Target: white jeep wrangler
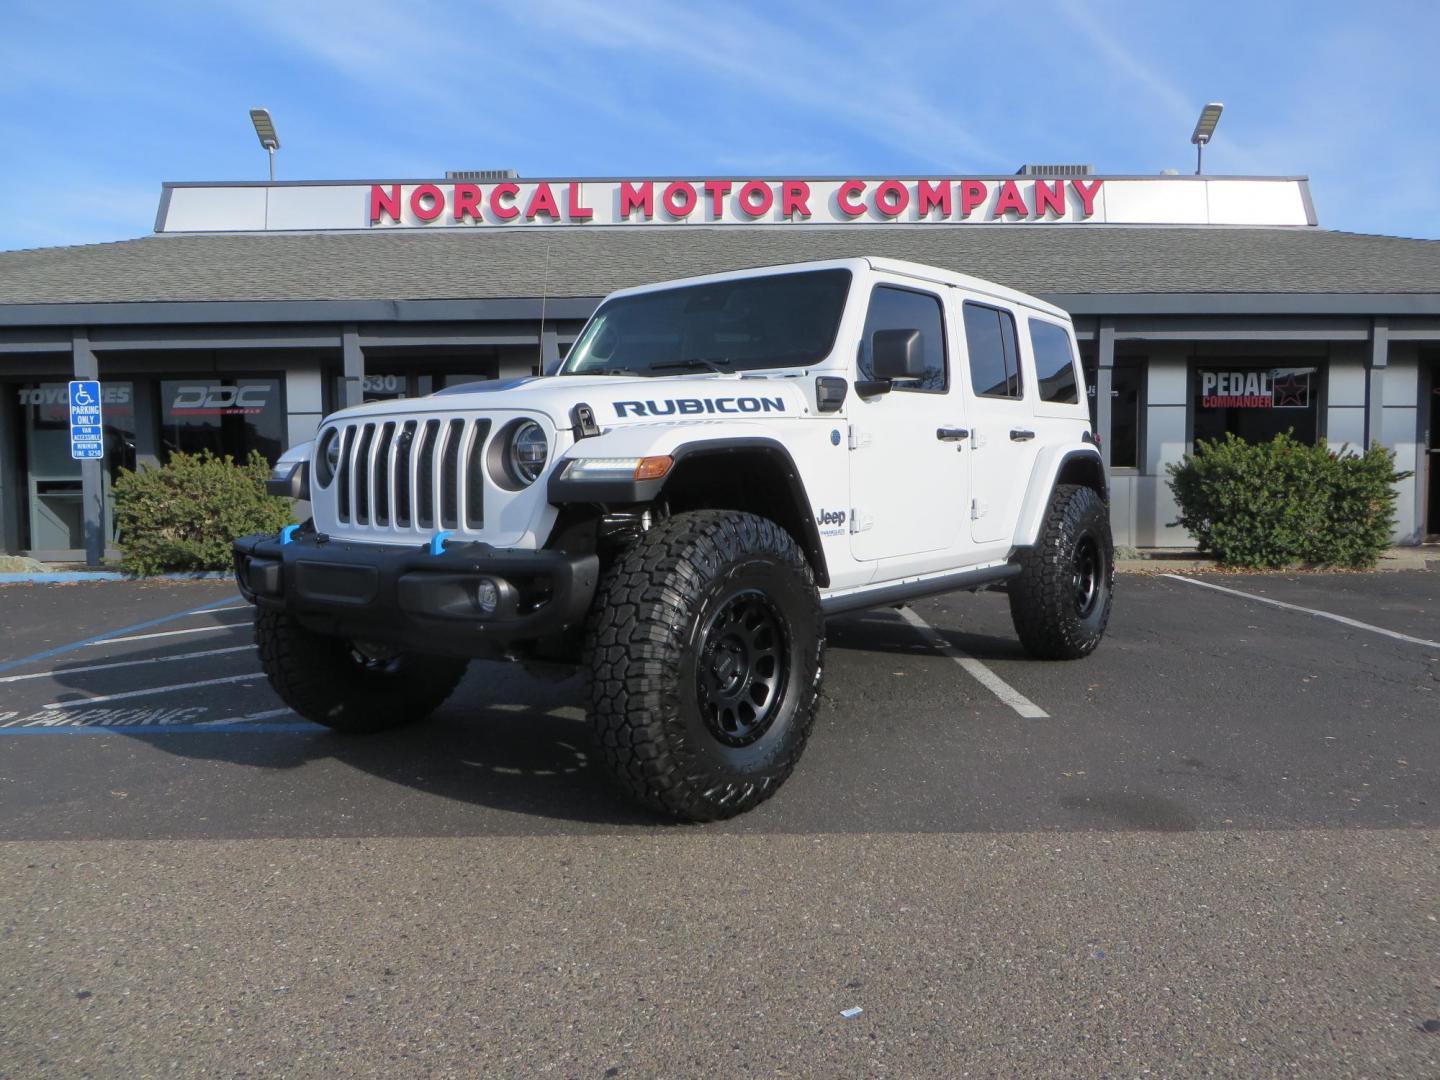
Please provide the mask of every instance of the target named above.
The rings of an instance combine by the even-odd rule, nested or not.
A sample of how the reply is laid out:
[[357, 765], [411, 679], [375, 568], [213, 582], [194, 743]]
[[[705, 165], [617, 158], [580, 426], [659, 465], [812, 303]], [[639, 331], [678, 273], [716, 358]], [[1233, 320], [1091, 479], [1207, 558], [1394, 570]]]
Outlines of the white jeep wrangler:
[[345, 732], [372, 732], [424, 717], [455, 689], [471, 657], [560, 662], [588, 670], [589, 713], [603, 761], [625, 789], [656, 810], [698, 821], [726, 817], [753, 807], [777, 790], [798, 761], [816, 716], [827, 616], [955, 590], [1005, 586], [1019, 639], [1033, 656], [1055, 660], [1084, 657], [1100, 642], [1111, 608], [1113, 557], [1105, 471], [1090, 428], [1071, 322], [1062, 310], [1004, 287], [924, 266], [884, 259], [849, 259], [742, 271], [619, 291], [603, 301], [553, 376], [459, 386], [423, 399], [366, 404], [327, 417], [313, 442], [282, 457], [270, 490], [312, 501], [313, 520], [275, 536], [250, 536], [234, 543], [238, 586], [257, 607], [257, 641], [263, 666], [280, 697], [304, 717]]

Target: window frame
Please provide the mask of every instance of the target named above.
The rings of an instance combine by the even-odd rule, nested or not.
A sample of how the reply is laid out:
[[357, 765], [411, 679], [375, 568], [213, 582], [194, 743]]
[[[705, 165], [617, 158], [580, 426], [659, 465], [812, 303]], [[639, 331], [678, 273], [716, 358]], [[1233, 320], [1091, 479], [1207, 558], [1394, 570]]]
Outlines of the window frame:
[[866, 331], [869, 321], [869, 315], [877, 293], [882, 289], [913, 294], [933, 300], [936, 305], [940, 323], [940, 342], [943, 385], [937, 388], [905, 385], [901, 382], [892, 383], [891, 392], [935, 394], [948, 394], [951, 389], [952, 364], [948, 338], [949, 334], [945, 300], [943, 295], [925, 288], [883, 280], [874, 282], [866, 301], [861, 322], [860, 340], [857, 349], [855, 366], [857, 380], [862, 377], [860, 362], [869, 343]]
[[[1020, 340], [1015, 312], [1005, 307], [971, 298], [964, 297], [961, 306], [961, 317], [966, 333], [966, 356], [971, 394], [976, 400], [1022, 402], [1026, 401], [1026, 383], [1021, 355]], [[984, 392], [976, 387], [974, 368], [972, 361], [969, 327], [965, 322], [965, 312], [972, 308], [994, 313], [998, 316], [1009, 319], [1014, 347], [1013, 354], [1013, 370], [1010, 366], [1009, 357], [1005, 358], [1007, 388], [1013, 378], [1018, 386], [1018, 393], [999, 394]], [[1002, 350], [1004, 349], [1003, 329], [1001, 334]]]

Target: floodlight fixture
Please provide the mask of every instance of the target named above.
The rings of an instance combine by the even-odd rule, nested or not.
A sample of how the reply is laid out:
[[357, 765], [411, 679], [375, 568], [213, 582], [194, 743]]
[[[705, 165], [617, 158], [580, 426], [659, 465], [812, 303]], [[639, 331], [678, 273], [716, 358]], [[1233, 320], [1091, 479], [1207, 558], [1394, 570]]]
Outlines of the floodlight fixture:
[[1223, 102], [1210, 102], [1203, 107], [1191, 137], [1191, 141], [1197, 148], [1197, 164], [1196, 175], [1201, 175], [1203, 160], [1203, 148], [1210, 142], [1224, 108]]
[[268, 152], [269, 160], [270, 181], [274, 182], [274, 160], [275, 152], [280, 148], [280, 142], [271, 116], [267, 108], [260, 107], [250, 109], [250, 116], [256, 133], [262, 147]]

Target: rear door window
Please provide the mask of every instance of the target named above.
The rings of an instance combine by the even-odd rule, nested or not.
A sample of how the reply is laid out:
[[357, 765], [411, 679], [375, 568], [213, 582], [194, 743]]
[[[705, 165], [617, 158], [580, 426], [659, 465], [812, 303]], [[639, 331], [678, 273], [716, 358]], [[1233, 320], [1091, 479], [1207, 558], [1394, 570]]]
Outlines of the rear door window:
[[963, 306], [963, 316], [968, 348], [971, 385], [976, 396], [1019, 399], [1023, 397], [1023, 384], [1018, 355], [1016, 327], [1013, 316], [1007, 311], [966, 300]]

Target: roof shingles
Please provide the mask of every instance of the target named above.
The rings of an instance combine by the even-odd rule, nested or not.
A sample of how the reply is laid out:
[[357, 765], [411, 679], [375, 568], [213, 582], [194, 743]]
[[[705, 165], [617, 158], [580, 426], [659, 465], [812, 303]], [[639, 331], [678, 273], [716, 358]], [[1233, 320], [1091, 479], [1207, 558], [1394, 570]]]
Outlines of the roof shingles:
[[1210, 293], [1440, 293], [1440, 242], [1305, 229], [1068, 227], [1060, 226], [798, 228], [572, 228], [271, 234], [165, 235], [114, 243], [0, 253], [0, 305], [271, 300], [483, 299], [518, 297], [591, 297], [646, 282], [760, 265], [866, 255], [901, 258], [963, 272], [1036, 294]]

